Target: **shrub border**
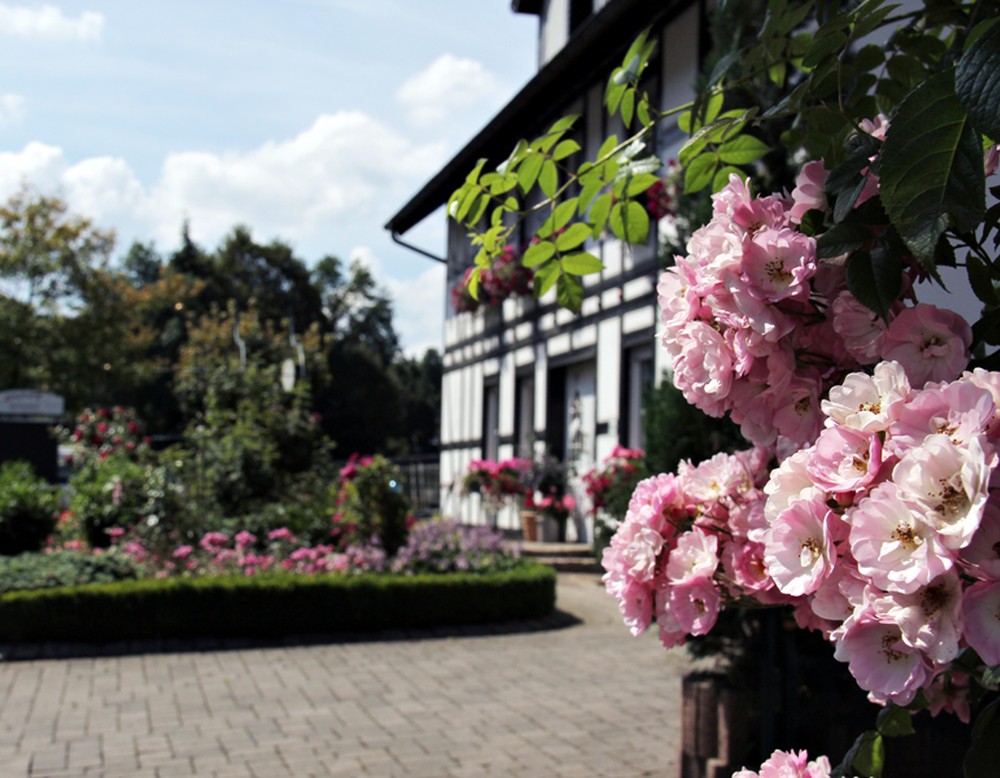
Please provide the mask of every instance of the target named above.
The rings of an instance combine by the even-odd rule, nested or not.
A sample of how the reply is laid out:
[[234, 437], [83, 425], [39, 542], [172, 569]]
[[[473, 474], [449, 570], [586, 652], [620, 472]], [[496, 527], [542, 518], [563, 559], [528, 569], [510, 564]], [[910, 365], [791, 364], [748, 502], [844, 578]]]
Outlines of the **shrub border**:
[[284, 573], [266, 574], [250, 577], [218, 577], [141, 580], [6, 593], [0, 596], [0, 643], [64, 641], [86, 643], [157, 639], [228, 638], [276, 638], [285, 636], [470, 625], [546, 617], [554, 611], [556, 574], [552, 568], [536, 562], [525, 562], [514, 570], [502, 572], [401, 575], [376, 574], [307, 576]]

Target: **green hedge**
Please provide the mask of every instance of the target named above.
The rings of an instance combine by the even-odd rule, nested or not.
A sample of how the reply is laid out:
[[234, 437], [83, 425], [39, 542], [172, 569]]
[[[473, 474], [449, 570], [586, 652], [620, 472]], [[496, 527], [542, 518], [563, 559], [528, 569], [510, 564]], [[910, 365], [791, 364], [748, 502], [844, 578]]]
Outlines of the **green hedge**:
[[317, 576], [277, 574], [243, 577], [143, 580], [0, 594], [0, 643], [64, 641], [86, 643], [150, 639], [230, 638], [235, 637], [270, 638], [300, 634], [315, 634], [464, 625], [546, 617], [555, 605], [555, 572], [550, 568], [533, 562], [508, 572], [480, 574]]

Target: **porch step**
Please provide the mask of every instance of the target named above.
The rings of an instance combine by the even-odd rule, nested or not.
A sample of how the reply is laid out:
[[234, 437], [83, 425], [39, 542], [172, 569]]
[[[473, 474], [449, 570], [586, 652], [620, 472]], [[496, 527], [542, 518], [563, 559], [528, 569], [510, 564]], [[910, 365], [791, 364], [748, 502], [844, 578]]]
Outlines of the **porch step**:
[[582, 543], [559, 543], [524, 541], [521, 545], [521, 552], [523, 556], [548, 565], [561, 572], [588, 572], [599, 573], [604, 571], [596, 561], [591, 544]]

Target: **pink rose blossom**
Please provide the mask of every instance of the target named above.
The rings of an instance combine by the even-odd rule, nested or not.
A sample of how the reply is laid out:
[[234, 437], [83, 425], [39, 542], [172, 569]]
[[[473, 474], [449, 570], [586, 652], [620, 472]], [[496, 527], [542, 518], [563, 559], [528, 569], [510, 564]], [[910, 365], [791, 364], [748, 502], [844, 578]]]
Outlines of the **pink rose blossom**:
[[805, 300], [810, 292], [808, 281], [816, 270], [816, 240], [790, 229], [764, 229], [754, 234], [744, 249], [742, 268], [742, 278], [746, 282], [749, 293], [766, 302], [776, 302], [787, 299]]
[[964, 569], [971, 575], [979, 579], [1000, 581], [1000, 506], [992, 500], [986, 504], [981, 522], [970, 542], [961, 552], [960, 558]]
[[813, 593], [832, 571], [837, 557], [831, 526], [832, 522], [839, 521], [825, 505], [812, 501], [795, 501], [777, 517], [766, 535], [765, 544], [765, 561], [770, 575], [781, 592], [795, 597]]
[[744, 767], [739, 771], [733, 774], [732, 778], [829, 778], [832, 769], [828, 757], [822, 756], [812, 761], [808, 761], [808, 755], [805, 750], [800, 752], [775, 750], [772, 754], [762, 765], [759, 773]]
[[928, 435], [937, 434], [945, 435], [958, 445], [982, 434], [992, 422], [996, 408], [992, 393], [968, 380], [958, 380], [944, 385], [930, 384], [901, 406], [896, 419], [889, 428], [892, 440], [891, 449], [901, 452], [920, 444]]
[[877, 435], [845, 427], [830, 427], [821, 432], [813, 448], [807, 464], [807, 471], [818, 487], [832, 493], [853, 492], [868, 486], [877, 476], [882, 463], [882, 443]]
[[964, 446], [957, 446], [945, 435], [929, 435], [919, 446], [908, 451], [893, 469], [892, 480], [897, 486], [902, 499], [914, 503], [924, 510], [926, 518], [934, 527], [946, 548], [959, 549], [968, 544], [979, 525], [988, 495], [989, 476], [998, 459], [989, 444], [974, 437]]
[[870, 605], [873, 613], [882, 621], [892, 621], [900, 627], [902, 638], [907, 645], [919, 650], [933, 662], [943, 666], [957, 657], [962, 629], [961, 605], [962, 601], [960, 581], [956, 572], [949, 571], [918, 590], [907, 594], [895, 592], [873, 598]]
[[803, 166], [796, 179], [795, 186], [791, 194], [793, 202], [789, 215], [790, 220], [796, 224], [801, 223], [802, 219], [809, 210], [827, 211], [827, 204], [824, 187], [828, 172], [821, 161], [810, 161]]
[[678, 585], [687, 583], [698, 578], [710, 578], [715, 572], [719, 564], [718, 551], [718, 538], [713, 534], [709, 534], [697, 526], [693, 529], [678, 536], [676, 547], [670, 552], [666, 568], [666, 577], [671, 584]]
[[681, 629], [686, 633], [697, 636], [707, 634], [716, 623], [721, 605], [720, 593], [710, 578], [706, 577], [691, 578], [681, 585], [672, 585], [669, 590], [669, 606]]
[[709, 415], [719, 417], [725, 412], [724, 402], [731, 389], [732, 381], [732, 360], [723, 340], [717, 331], [703, 322], [693, 320], [683, 328], [677, 341], [681, 350], [673, 356], [674, 382], [688, 400]]
[[929, 381], [949, 381], [959, 376], [970, 359], [969, 347], [972, 341], [971, 329], [965, 319], [952, 311], [921, 303], [903, 310], [890, 322], [880, 355], [883, 360], [895, 360], [903, 366], [913, 387], [921, 387]]
[[851, 674], [862, 688], [869, 692], [872, 699], [883, 702], [892, 701], [900, 705], [905, 705], [912, 701], [918, 690], [929, 682], [932, 674], [932, 665], [922, 652], [907, 645], [902, 638], [902, 632], [898, 624], [881, 622], [871, 615], [866, 615], [850, 624], [836, 643], [835, 658], [848, 663]]
[[867, 432], [885, 431], [897, 417], [911, 393], [909, 382], [901, 366], [894, 362], [882, 362], [875, 366], [872, 376], [856, 372], [847, 375], [841, 383], [831, 388], [828, 399], [822, 401], [821, 408], [828, 418], [827, 426], [835, 424]]
[[968, 643], [980, 656], [988, 666], [1000, 666], [1000, 582], [992, 581], [983, 581], [972, 585], [965, 591], [962, 604], [965, 627], [965, 637]]
[[918, 503], [904, 501], [895, 484], [888, 482], [879, 485], [849, 514], [851, 551], [857, 563], [858, 571], [883, 590], [907, 593], [914, 592], [953, 567], [953, 554], [940, 540], [936, 527], [925, 518], [925, 511]]

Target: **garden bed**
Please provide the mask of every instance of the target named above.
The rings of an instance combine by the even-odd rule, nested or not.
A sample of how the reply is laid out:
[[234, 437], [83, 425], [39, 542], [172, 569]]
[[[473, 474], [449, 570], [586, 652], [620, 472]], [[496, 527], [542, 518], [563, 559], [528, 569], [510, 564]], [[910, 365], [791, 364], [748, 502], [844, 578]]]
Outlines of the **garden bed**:
[[319, 575], [309, 576], [280, 573], [246, 576], [152, 579], [16, 592], [0, 595], [0, 644], [53, 642], [96, 643], [131, 640], [215, 638], [277, 638], [290, 635], [361, 632], [377, 630], [457, 626], [539, 618], [549, 615], [555, 606], [555, 571], [544, 565], [524, 561], [510, 571], [484, 573]]

